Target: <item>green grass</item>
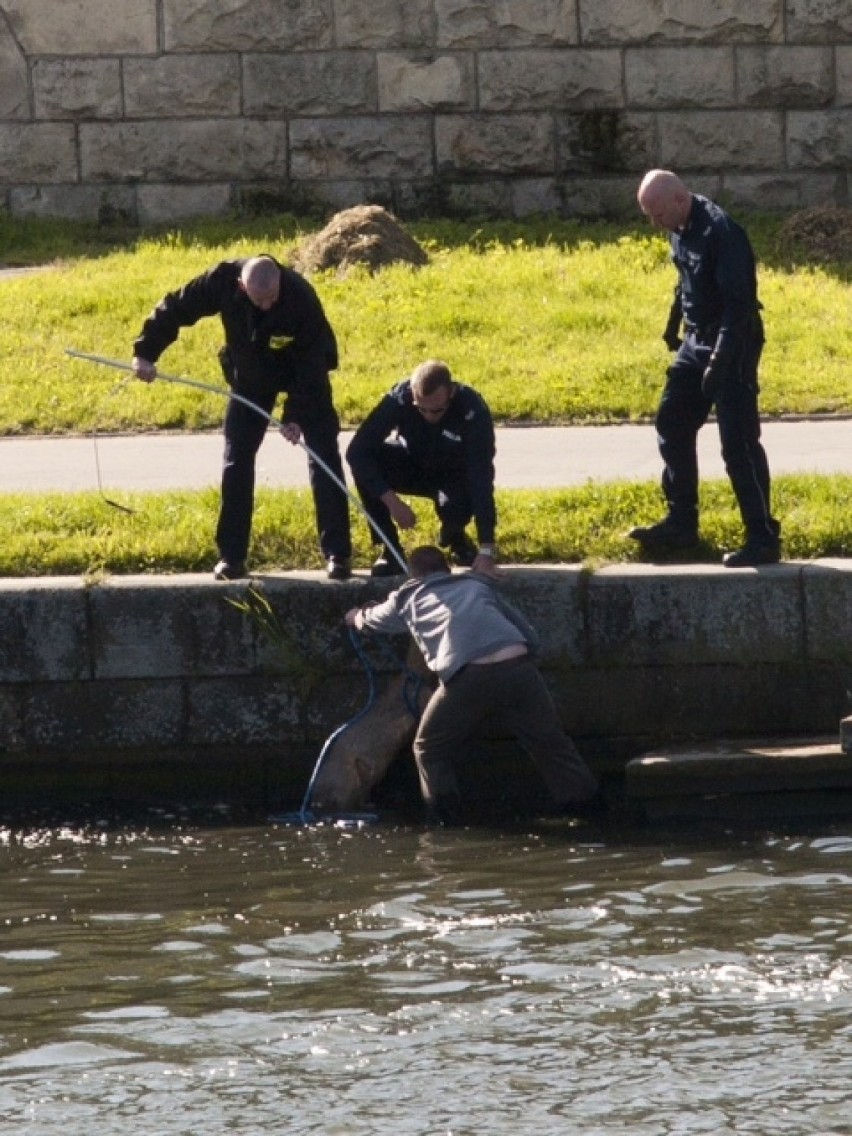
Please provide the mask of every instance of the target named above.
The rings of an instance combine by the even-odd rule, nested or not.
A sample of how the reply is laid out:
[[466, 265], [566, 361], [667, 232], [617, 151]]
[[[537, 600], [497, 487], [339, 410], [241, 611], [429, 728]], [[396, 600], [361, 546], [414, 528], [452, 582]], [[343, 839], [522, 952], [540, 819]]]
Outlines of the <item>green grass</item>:
[[[112, 508], [95, 493], [0, 495], [0, 577], [151, 573], [210, 572], [214, 558], [213, 533], [218, 504], [217, 490], [117, 495], [119, 503], [134, 510], [131, 515]], [[659, 491], [652, 483], [619, 482], [560, 490], [498, 492], [500, 555], [505, 563], [618, 563], [638, 560], [638, 548], [624, 534], [632, 525], [660, 517]], [[851, 476], [827, 478], [806, 475], [778, 477], [775, 484], [776, 509], [784, 524], [785, 554], [792, 559], [852, 555]], [[323, 567], [316, 545], [311, 498], [307, 490], [261, 490], [258, 494], [250, 562], [254, 571]], [[718, 562], [723, 551], [739, 545], [743, 533], [726, 480], [702, 484], [702, 545], [692, 561]], [[437, 533], [430, 507], [421, 502], [418, 527], [406, 536], [407, 547], [434, 542]], [[356, 567], [367, 568], [372, 558], [366, 522], [356, 516], [354, 526]]]
[[[444, 357], [459, 378], [481, 390], [498, 420], [555, 423], [638, 421], [652, 418], [668, 357], [660, 338], [674, 281], [664, 237], [646, 227], [539, 219], [526, 224], [423, 222], [408, 227], [430, 253], [431, 263], [420, 270], [397, 264], [375, 275], [360, 270], [342, 278], [327, 272], [313, 278], [340, 340], [342, 363], [334, 378], [335, 398], [345, 425], [356, 425], [385, 390], [425, 357]], [[268, 249], [287, 261], [304, 231], [292, 218], [198, 224], [176, 232], [120, 235], [63, 223], [20, 226], [0, 216], [0, 261], [49, 261], [51, 270], [2, 282], [3, 304], [0, 313], [0, 434], [217, 429], [222, 417], [222, 399], [173, 385], [120, 382], [118, 372], [66, 357], [66, 347], [128, 361], [141, 323], [161, 295], [222, 258]], [[852, 412], [852, 323], [849, 319], [849, 264], [812, 265], [778, 248], [779, 220], [756, 218], [749, 224], [762, 260], [761, 287], [769, 338], [762, 369], [762, 411], [767, 415]], [[214, 355], [222, 335], [216, 319], [186, 330], [160, 362], [164, 372], [222, 385]]]
[[[425, 357], [444, 357], [458, 376], [484, 393], [498, 420], [567, 423], [650, 420], [669, 358], [660, 340], [674, 280], [665, 239], [644, 226], [537, 219], [522, 223], [423, 222], [407, 226], [430, 254], [431, 263], [420, 271], [397, 265], [379, 273], [323, 274], [313, 279], [340, 339], [342, 364], [334, 380], [336, 401], [346, 425], [355, 426], [387, 388]], [[197, 223], [180, 231], [140, 233], [60, 222], [13, 220], [0, 212], [0, 264], [50, 264], [45, 272], [3, 281], [0, 314], [0, 435], [219, 429], [223, 410], [221, 397], [166, 383], [146, 386], [113, 370], [67, 358], [66, 347], [128, 361], [142, 320], [162, 294], [220, 259], [268, 249], [286, 261], [310, 226], [289, 217]], [[218, 491], [123, 495], [133, 514], [112, 510], [96, 493], [0, 495], [0, 576], [210, 571]], [[762, 370], [762, 409], [765, 415], [852, 413], [852, 322], [849, 318], [849, 263], [818, 264], [780, 242], [780, 217], [745, 219], [759, 255], [768, 339]], [[619, 482], [557, 491], [499, 492], [501, 556], [505, 562], [612, 563], [637, 559], [637, 548], [623, 535], [631, 525], [661, 516], [658, 485]], [[774, 481], [774, 502], [789, 558], [852, 555], [851, 478], [788, 475]], [[319, 566], [310, 495], [305, 491], [259, 491], [253, 534], [251, 565], [257, 570]], [[164, 372], [221, 385], [214, 358], [221, 334], [214, 320], [189, 328], [160, 361]], [[715, 561], [743, 535], [728, 483], [702, 483], [702, 560]], [[367, 526], [355, 516], [356, 563], [365, 568], [370, 559]], [[408, 537], [409, 546], [435, 539], [434, 518], [421, 506], [421, 524]]]

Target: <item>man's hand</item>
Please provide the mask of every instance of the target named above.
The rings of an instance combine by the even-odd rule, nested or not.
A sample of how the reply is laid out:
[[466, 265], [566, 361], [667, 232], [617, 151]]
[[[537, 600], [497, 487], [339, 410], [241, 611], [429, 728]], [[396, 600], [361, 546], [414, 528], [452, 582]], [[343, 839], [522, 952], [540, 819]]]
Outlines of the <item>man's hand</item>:
[[499, 579], [502, 574], [496, 564], [493, 555], [480, 552], [475, 559], [470, 570], [494, 579]]
[[380, 498], [387, 507], [393, 520], [402, 530], [412, 529], [416, 523], [416, 515], [409, 505], [405, 502], [392, 490], [388, 490]]
[[683, 320], [682, 310], [679, 293], [678, 292], [671, 307], [662, 338], [668, 349], [673, 352], [677, 352], [682, 344], [682, 340], [679, 334]]
[[360, 608], [354, 607], [346, 612], [344, 616], [344, 623], [349, 627], [357, 629], [357, 618], [360, 613]]
[[156, 364], [135, 355], [132, 361], [131, 367], [133, 371], [140, 380], [149, 383], [155, 379], [157, 373]]
[[286, 423], [282, 423], [279, 428], [279, 432], [283, 438], [292, 444], [298, 444], [301, 439], [301, 430], [298, 424], [291, 422]]
[[715, 402], [721, 393], [727, 378], [728, 371], [727, 360], [723, 357], [714, 352], [711, 356], [702, 378], [701, 385], [703, 393], [708, 400]]

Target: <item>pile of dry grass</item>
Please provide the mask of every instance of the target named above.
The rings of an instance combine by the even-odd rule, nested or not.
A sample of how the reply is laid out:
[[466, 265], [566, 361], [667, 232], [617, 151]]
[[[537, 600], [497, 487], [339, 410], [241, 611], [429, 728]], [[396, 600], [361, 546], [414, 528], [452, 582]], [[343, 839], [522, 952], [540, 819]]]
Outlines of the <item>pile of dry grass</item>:
[[357, 264], [366, 265], [371, 272], [396, 262], [407, 262], [418, 266], [428, 264], [428, 256], [418, 243], [409, 235], [393, 215], [380, 206], [357, 206], [336, 214], [323, 230], [309, 238], [298, 248], [294, 260], [294, 267], [304, 273], [333, 269], [342, 274], [350, 267]]
[[802, 253], [811, 260], [824, 261], [852, 260], [852, 209], [825, 206], [812, 208], [794, 213], [782, 225], [779, 231], [779, 240], [784, 251]]

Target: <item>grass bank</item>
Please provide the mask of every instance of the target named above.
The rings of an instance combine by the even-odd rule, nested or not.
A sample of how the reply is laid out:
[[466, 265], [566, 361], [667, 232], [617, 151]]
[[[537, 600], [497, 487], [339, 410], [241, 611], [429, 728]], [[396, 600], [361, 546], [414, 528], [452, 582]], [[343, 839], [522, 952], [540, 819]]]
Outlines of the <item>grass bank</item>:
[[[385, 390], [425, 357], [444, 357], [459, 378], [482, 391], [498, 420], [555, 423], [638, 421], [652, 417], [668, 356], [660, 338], [674, 281], [665, 238], [639, 221], [632, 225], [540, 219], [524, 223], [421, 222], [408, 227], [431, 256], [426, 267], [392, 266], [379, 273], [319, 274], [313, 279], [340, 339], [342, 364], [334, 379], [336, 402], [346, 425], [356, 425]], [[309, 228], [290, 217], [239, 222], [209, 221], [166, 233], [114, 233], [57, 222], [13, 222], [0, 216], [0, 262], [51, 263], [49, 271], [3, 281], [0, 314], [0, 435], [218, 428], [222, 418], [221, 398], [166, 384], [117, 383], [119, 373], [67, 358], [66, 347], [129, 361], [142, 320], [162, 295], [220, 259], [268, 249], [286, 261]], [[852, 323], [849, 319], [850, 264], [813, 263], [780, 242], [780, 219], [758, 217], [746, 220], [761, 258], [761, 291], [769, 334], [762, 372], [764, 414], [852, 413]], [[163, 371], [221, 385], [214, 356], [222, 335], [216, 319], [186, 330], [161, 361]]]
[[[218, 503], [217, 490], [158, 494], [122, 494], [117, 500], [134, 512], [125, 513], [108, 506], [96, 493], [0, 495], [0, 577], [29, 576], [209, 572], [215, 559], [213, 533]], [[638, 560], [636, 544], [624, 536], [629, 526], [660, 517], [659, 491], [655, 484], [621, 482], [559, 490], [498, 492], [501, 560], [513, 563], [616, 563]], [[776, 510], [784, 525], [785, 556], [792, 559], [852, 555], [852, 477], [779, 476], [774, 485]], [[263, 490], [258, 493], [250, 565], [255, 572], [322, 567], [316, 544], [311, 497], [306, 490]], [[740, 544], [742, 530], [727, 481], [713, 481], [702, 484], [702, 546], [691, 561], [719, 562], [722, 552]], [[366, 568], [372, 559], [366, 522], [356, 516], [353, 523], [356, 567]], [[435, 524], [428, 508], [421, 507], [419, 526], [406, 537], [407, 547], [435, 541]]]
[[[424, 357], [439, 356], [488, 399], [497, 420], [555, 423], [638, 421], [652, 418], [668, 356], [660, 339], [674, 280], [665, 238], [642, 223], [620, 225], [540, 219], [522, 223], [421, 222], [407, 227], [431, 256], [426, 268], [392, 267], [378, 273], [322, 274], [313, 278], [340, 339], [342, 362], [334, 381], [336, 400], [346, 426], [356, 426], [383, 392]], [[128, 361], [142, 320], [162, 294], [220, 259], [267, 249], [286, 262], [312, 226], [289, 217], [199, 223], [169, 232], [126, 232], [45, 220], [22, 221], [0, 214], [0, 263], [49, 265], [44, 272], [3, 281], [0, 311], [0, 435], [220, 429], [222, 398], [162, 382], [148, 386], [65, 356], [68, 347]], [[97, 494], [0, 495], [0, 576], [209, 571], [218, 492], [128, 495], [129, 514], [110, 509]], [[807, 252], [784, 244], [781, 217], [744, 218], [761, 260], [760, 279], [769, 339], [762, 369], [762, 410], [770, 416], [852, 412], [852, 323], [849, 319], [850, 264], [810, 261]], [[517, 563], [630, 561], [638, 550], [623, 535], [631, 525], [660, 516], [658, 485], [618, 483], [546, 492], [505, 491], [498, 494], [502, 559]], [[775, 511], [783, 521], [786, 556], [800, 558], [852, 554], [851, 479], [801, 476], [775, 480]], [[308, 492], [259, 491], [252, 548], [252, 565], [257, 571], [320, 566]], [[703, 483], [701, 557], [711, 562], [740, 541], [741, 527], [726, 481]], [[213, 360], [221, 335], [215, 320], [190, 328], [160, 362], [167, 373], [220, 383]], [[366, 524], [355, 517], [356, 562], [365, 567], [371, 559]], [[422, 525], [409, 536], [411, 544], [435, 539], [427, 509]]]

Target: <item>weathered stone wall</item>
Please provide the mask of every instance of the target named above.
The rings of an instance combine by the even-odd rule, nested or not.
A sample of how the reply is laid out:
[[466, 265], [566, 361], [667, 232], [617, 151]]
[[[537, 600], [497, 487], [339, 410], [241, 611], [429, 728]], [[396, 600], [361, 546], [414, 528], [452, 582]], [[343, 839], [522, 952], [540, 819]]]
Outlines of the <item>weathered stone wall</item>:
[[524, 216], [536, 212], [589, 215], [634, 211], [634, 188], [642, 170], [659, 165], [675, 168], [700, 189], [738, 205], [785, 208], [849, 203], [852, 196], [852, 3], [844, 0], [501, 0], [0, 0], [0, 204], [14, 213], [158, 221], [260, 205], [297, 209], [312, 201], [334, 209], [375, 201], [405, 216], [430, 211]]
[[[60, 778], [85, 792], [96, 783], [126, 797], [144, 773], [168, 766], [179, 771], [187, 800], [215, 791], [275, 799], [301, 793], [325, 738], [364, 706], [368, 684], [341, 621], [346, 608], [384, 595], [391, 584], [362, 578], [331, 587], [317, 572], [265, 577], [260, 585], [283, 631], [276, 643], [243, 610], [248, 583], [221, 585], [204, 576], [114, 578], [94, 585], [78, 578], [0, 581], [0, 797], [7, 802], [14, 787], [54, 789]], [[599, 772], [622, 769], [625, 760], [651, 747], [696, 738], [836, 734], [852, 698], [852, 564], [848, 561], [816, 561], [740, 573], [713, 566], [620, 566], [589, 573], [578, 567], [506, 568], [505, 591], [543, 633], [542, 667], [568, 729]]]

